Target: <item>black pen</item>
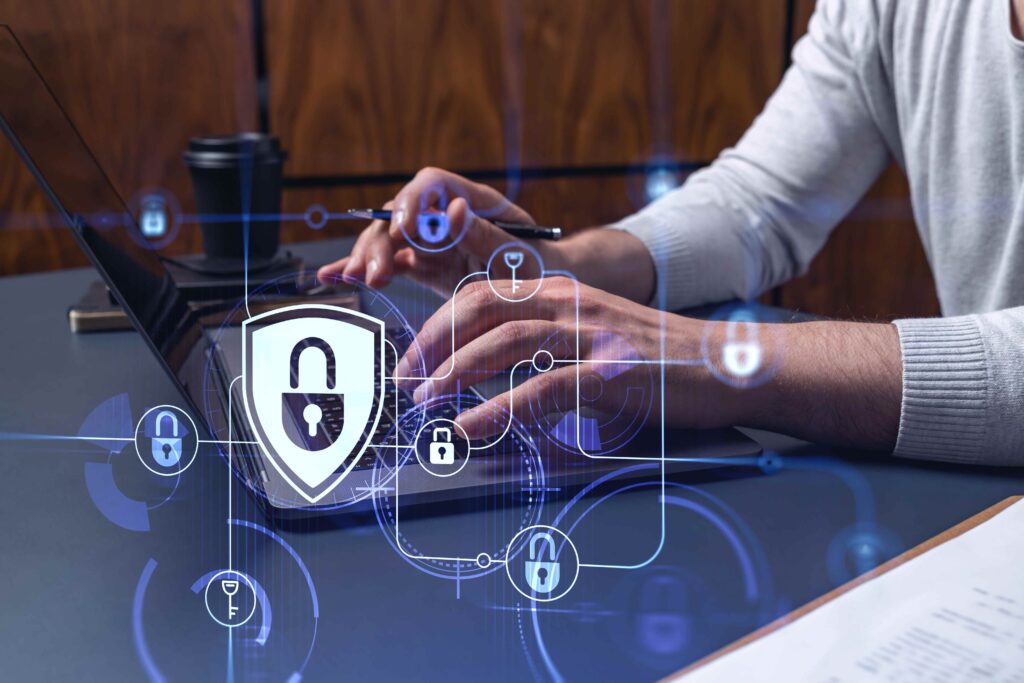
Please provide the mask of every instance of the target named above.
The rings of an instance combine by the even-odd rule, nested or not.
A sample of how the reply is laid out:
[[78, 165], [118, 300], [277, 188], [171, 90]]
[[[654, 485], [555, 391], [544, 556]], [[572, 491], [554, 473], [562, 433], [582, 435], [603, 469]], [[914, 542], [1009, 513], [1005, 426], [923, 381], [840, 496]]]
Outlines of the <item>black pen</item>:
[[[562, 238], [562, 230], [558, 227], [550, 227], [507, 222], [503, 221], [491, 220], [494, 225], [515, 237], [523, 239], [535, 239], [557, 241]], [[393, 211], [380, 209], [351, 209], [347, 212], [354, 217], [370, 220], [378, 220], [391, 221]], [[435, 214], [439, 216], [444, 214]]]

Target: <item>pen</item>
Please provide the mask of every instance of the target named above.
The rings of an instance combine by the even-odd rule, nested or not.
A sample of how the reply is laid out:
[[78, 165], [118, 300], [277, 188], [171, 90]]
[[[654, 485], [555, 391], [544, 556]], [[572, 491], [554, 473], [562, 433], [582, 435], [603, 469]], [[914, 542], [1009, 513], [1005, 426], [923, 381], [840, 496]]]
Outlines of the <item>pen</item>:
[[[492, 220], [491, 223], [513, 236], [522, 239], [536, 239], [556, 241], [561, 240], [562, 230], [558, 227], [548, 227]], [[370, 220], [379, 220], [390, 221], [393, 213], [389, 210], [375, 209], [351, 209], [347, 212], [354, 217]]]

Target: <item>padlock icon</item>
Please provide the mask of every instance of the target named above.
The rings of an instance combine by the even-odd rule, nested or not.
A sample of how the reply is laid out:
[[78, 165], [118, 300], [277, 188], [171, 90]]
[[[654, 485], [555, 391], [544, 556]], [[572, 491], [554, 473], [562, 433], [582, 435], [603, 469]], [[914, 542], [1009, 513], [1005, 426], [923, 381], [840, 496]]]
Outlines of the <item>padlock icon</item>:
[[143, 199], [140, 217], [140, 228], [143, 236], [150, 239], [163, 237], [167, 231], [167, 219], [165, 203], [162, 197], [158, 195], [149, 195]]
[[[293, 444], [306, 451], [314, 452], [326, 449], [336, 441], [342, 430], [344, 414], [343, 394], [331, 391], [336, 387], [336, 360], [332, 347], [319, 337], [308, 337], [296, 343], [292, 350], [289, 365], [289, 387], [296, 391], [282, 392], [282, 419], [286, 426], [285, 430]], [[310, 348], [319, 350], [324, 358], [324, 380], [320, 385], [325, 390], [309, 391], [313, 385], [300, 379], [299, 361], [303, 352]], [[295, 423], [295, 430], [287, 427], [296, 416], [300, 417]], [[323, 419], [330, 412], [330, 420]]]
[[[164, 410], [158, 413], [155, 419], [155, 434], [152, 440], [152, 455], [157, 464], [164, 467], [172, 467], [178, 464], [182, 453], [182, 438], [180, 434], [180, 426], [176, 415], [172, 411]], [[164, 419], [171, 421], [171, 436], [165, 436], [163, 430]]]
[[445, 427], [433, 428], [432, 441], [429, 447], [429, 459], [431, 464], [438, 465], [453, 465], [455, 462], [455, 449], [452, 439], [451, 429]]
[[[747, 309], [738, 309], [730, 314], [726, 327], [726, 339], [722, 348], [722, 362], [727, 371], [732, 375], [739, 378], [747, 378], [757, 373], [761, 366], [763, 353], [762, 348], [758, 340], [756, 321]], [[740, 327], [746, 327], [746, 337], [740, 341], [738, 333]]]
[[662, 574], [657, 574], [648, 578], [641, 587], [636, 623], [637, 639], [644, 648], [655, 654], [666, 655], [679, 652], [686, 643], [691, 634], [691, 621], [685, 614], [687, 603], [684, 588], [675, 577]]
[[[525, 575], [527, 583], [534, 592], [540, 594], [550, 594], [557, 586], [560, 579], [560, 563], [555, 561], [556, 549], [554, 540], [549, 532], [539, 532], [532, 536], [529, 543], [529, 559], [525, 564]], [[538, 555], [538, 546], [541, 541], [545, 542], [549, 559], [545, 561], [538, 559], [543, 553], [542, 549]]]

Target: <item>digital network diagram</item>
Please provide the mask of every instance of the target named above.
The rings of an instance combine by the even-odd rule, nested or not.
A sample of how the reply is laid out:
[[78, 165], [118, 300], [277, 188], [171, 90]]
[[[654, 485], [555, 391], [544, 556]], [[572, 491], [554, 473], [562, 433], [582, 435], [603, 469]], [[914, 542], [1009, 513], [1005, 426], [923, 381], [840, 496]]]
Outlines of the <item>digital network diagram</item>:
[[[663, 337], [660, 357], [646, 358], [614, 330], [594, 329], [580, 305], [580, 285], [571, 272], [546, 269], [540, 253], [526, 242], [511, 240], [497, 248], [482, 268], [461, 278], [433, 318], [444, 322], [445, 337], [423, 341], [388, 294], [345, 276], [334, 282], [343, 302], [296, 303], [288, 294], [302, 274], [285, 275], [250, 289], [211, 331], [219, 347], [238, 346], [243, 374], [228, 378], [227, 404], [149, 406], [134, 422], [130, 437], [118, 425], [130, 409], [123, 395], [98, 408], [75, 438], [101, 445], [115, 455], [131, 442], [139, 463], [155, 482], [173, 482], [158, 501], [132, 501], [119, 491], [108, 463], [88, 463], [85, 478], [91, 499], [108, 519], [129, 531], [148, 531], [150, 512], [175, 503], [175, 493], [202, 455], [221, 455], [229, 475], [222, 503], [226, 512], [224, 564], [207, 568], [189, 586], [211, 620], [228, 631], [228, 678], [232, 677], [233, 630], [247, 627], [246, 647], [265, 647], [271, 634], [274, 594], [239, 543], [259, 538], [274, 545], [307, 593], [312, 618], [306, 647], [289, 680], [300, 681], [315, 651], [320, 610], [316, 576], [274, 522], [292, 515], [313, 518], [370, 509], [382, 533], [401, 561], [430, 576], [455, 582], [454, 600], [467, 580], [504, 581], [514, 590], [512, 600], [487, 607], [511, 614], [522, 650], [537, 680], [562, 680], [557, 648], [560, 635], [543, 629], [546, 614], [570, 614], [584, 623], [625, 613], [610, 629], [626, 656], [655, 667], [706, 647], [701, 621], [731, 608], [707, 603], [701, 578], [689, 574], [669, 540], [673, 520], [689, 525], [695, 516], [720, 535], [743, 581], [731, 610], [753, 612], [750, 629], [782, 612], [761, 548], [741, 518], [715, 497], [666, 476], [673, 463], [753, 467], [769, 475], [784, 466], [778, 454], [764, 453], [747, 457], [673, 456], [666, 447], [665, 372], [673, 366], [692, 366], [740, 389], [767, 381], [778, 369], [757, 339], [755, 323], [772, 314], [749, 304], [724, 306], [710, 320], [726, 322], [726, 341], [718, 348], [704, 341], [701, 358], [666, 358]], [[542, 343], [512, 343], [496, 367], [459, 366], [470, 354], [460, 343], [473, 318], [462, 311], [486, 301], [540, 315], [553, 300], [570, 312]], [[403, 527], [403, 520], [421, 515], [420, 501], [459, 487], [484, 490], [497, 462], [507, 476], [500, 491], [480, 493], [475, 506], [500, 515], [502, 521], [468, 543], [432, 548]], [[835, 467], [858, 501], [857, 520], [834, 545], [828, 560], [837, 584], [896, 552], [900, 541], [872, 523], [870, 492], [854, 474]], [[632, 557], [617, 556], [620, 530], [604, 534], [582, 524], [607, 501], [631, 490], [650, 492], [649, 547]], [[150, 680], [166, 680], [152, 649], [142, 615], [159, 562], [147, 562], [136, 584], [132, 612], [136, 652]], [[456, 246], [463, 233], [449, 230], [446, 214], [430, 213], [408, 244], [434, 254]], [[608, 603], [571, 601], [580, 576], [591, 572], [623, 577], [608, 589]], [[151, 215], [172, 203], [152, 194], [140, 204], [140, 224], [160, 243], [174, 221]], [[239, 516], [233, 491], [240, 480], [271, 522]], [[492, 422], [486, 438], [470, 438], [458, 417], [471, 412]], [[301, 217], [317, 230], [332, 214], [315, 205]], [[228, 431], [210, 433], [211, 413], [226, 409]], [[541, 400], [520, 398], [543, 382], [557, 387]], [[205, 372], [210, 383], [224, 369], [211, 358]], [[498, 386], [486, 394], [476, 389], [479, 379]], [[582, 463], [601, 463], [602, 470], [580, 469]], [[807, 460], [796, 467], [834, 466]]]

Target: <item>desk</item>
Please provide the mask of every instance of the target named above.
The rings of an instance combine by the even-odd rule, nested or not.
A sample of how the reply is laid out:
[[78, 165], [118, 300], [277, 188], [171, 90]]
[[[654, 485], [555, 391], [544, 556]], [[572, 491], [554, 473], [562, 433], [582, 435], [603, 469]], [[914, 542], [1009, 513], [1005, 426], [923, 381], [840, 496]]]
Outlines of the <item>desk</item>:
[[[632, 602], [637, 583], [654, 570], [584, 569], [571, 593], [537, 615], [527, 612], [502, 572], [459, 583], [430, 576], [401, 559], [376, 524], [355, 524], [339, 518], [327, 531], [279, 533], [307, 565], [318, 596], [317, 633], [303, 680], [519, 680], [560, 676], [567, 680], [651, 680], [675, 670], [786, 611], [831, 590], [839, 579], [829, 568], [830, 551], [859, 536], [850, 526], [867, 520], [882, 543], [876, 559], [881, 561], [1024, 489], [1023, 471], [943, 466], [839, 454], [774, 435], [757, 433], [764, 446], [782, 453], [782, 469], [768, 476], [746, 472], [696, 473], [668, 492], [665, 548], [653, 565], [685, 582], [683, 644], [664, 653], [643, 645], [638, 634], [647, 624]], [[86, 462], [107, 462], [108, 453], [81, 441], [0, 440], [0, 516], [7, 526], [0, 538], [0, 661], [7, 680], [144, 680], [146, 673], [138, 647], [142, 639], [155, 667], [170, 680], [225, 680], [228, 634], [205, 615], [202, 600], [188, 589], [197, 578], [223, 564], [226, 470], [222, 458], [200, 456], [169, 502], [149, 512], [150, 531], [129, 531], [107, 521], [91, 500], [83, 475]], [[80, 270], [0, 279], [0, 299], [8, 321], [0, 327], [0, 433], [74, 434], [92, 409], [109, 397], [128, 392], [134, 420], [147, 406], [180, 401], [177, 392], [135, 333], [71, 335], [64, 313], [96, 275]], [[265, 646], [252, 643], [254, 627], [233, 636], [237, 680], [283, 680], [301, 667], [313, 636], [311, 599], [297, 565], [277, 541], [255, 533], [244, 551], [268, 590], [274, 622]], [[590, 557], [627, 561], [645, 558], [656, 545], [657, 488], [640, 487], [599, 502], [576, 541]], [[131, 494], [151, 485], [130, 446], [112, 459], [118, 486]], [[411, 530], [424, 545], [444, 535], [450, 516], [418, 521]], [[235, 518], [265, 522], [237, 484]], [[568, 501], [548, 501], [545, 519], [552, 520]], [[135, 605], [139, 606], [141, 629], [132, 627]], [[577, 506], [590, 507], [600, 499], [587, 497]]]

